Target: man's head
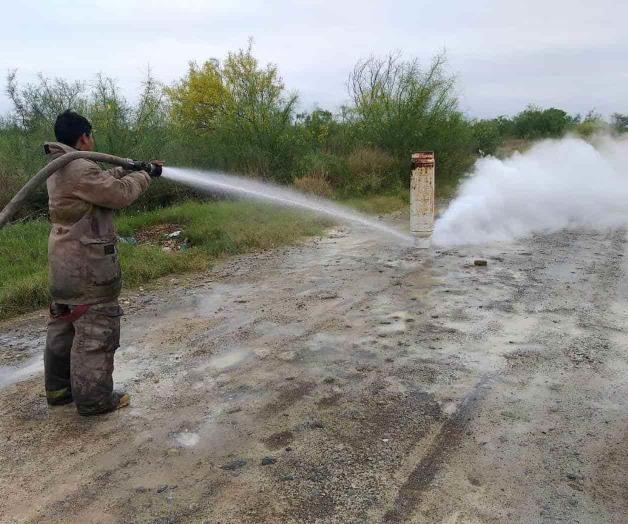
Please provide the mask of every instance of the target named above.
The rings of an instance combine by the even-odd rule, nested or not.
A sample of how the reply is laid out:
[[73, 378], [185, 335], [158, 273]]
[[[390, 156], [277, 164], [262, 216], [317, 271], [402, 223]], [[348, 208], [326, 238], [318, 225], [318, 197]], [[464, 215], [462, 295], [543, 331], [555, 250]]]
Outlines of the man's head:
[[83, 116], [70, 110], [67, 110], [57, 116], [54, 127], [55, 136], [57, 141], [81, 151], [92, 151], [94, 148], [94, 142], [91, 123]]

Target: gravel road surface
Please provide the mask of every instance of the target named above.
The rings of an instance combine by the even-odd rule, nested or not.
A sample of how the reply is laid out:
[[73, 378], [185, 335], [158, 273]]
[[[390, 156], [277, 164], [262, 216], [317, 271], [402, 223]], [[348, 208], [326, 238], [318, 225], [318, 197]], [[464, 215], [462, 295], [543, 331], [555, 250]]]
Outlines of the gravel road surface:
[[[0, 325], [0, 522], [152, 523], [482, 523], [521, 522], [617, 523], [628, 522], [628, 286], [625, 232], [566, 231], [513, 244], [424, 251], [405, 248], [362, 229], [347, 226], [299, 245], [232, 259], [203, 274], [169, 279], [123, 297], [124, 317], [122, 346], [116, 358], [115, 382], [131, 394], [132, 407], [100, 418], [80, 418], [72, 407], [46, 408], [41, 372], [45, 321], [43, 311]], [[487, 260], [487, 266], [474, 266], [475, 259]]]

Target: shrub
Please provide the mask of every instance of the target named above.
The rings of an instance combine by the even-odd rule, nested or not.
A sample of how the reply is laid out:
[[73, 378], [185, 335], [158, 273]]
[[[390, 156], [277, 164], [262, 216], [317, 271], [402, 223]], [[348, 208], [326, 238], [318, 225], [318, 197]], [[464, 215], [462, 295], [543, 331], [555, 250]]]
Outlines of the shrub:
[[347, 164], [351, 177], [351, 185], [357, 192], [362, 193], [377, 191], [385, 187], [386, 182], [390, 182], [399, 171], [399, 162], [386, 152], [376, 148], [360, 148], [352, 152], [347, 159]]
[[333, 191], [332, 187], [327, 179], [325, 174], [320, 172], [315, 172], [295, 180], [294, 185], [297, 189], [303, 192], [308, 193], [327, 198], [331, 197], [333, 195]]
[[349, 173], [345, 159], [339, 156], [322, 152], [311, 152], [303, 156], [297, 163], [297, 177], [301, 178], [308, 175], [323, 176], [333, 188], [340, 188], [347, 184], [349, 177]]
[[215, 150], [221, 161], [213, 166], [243, 173], [288, 182], [292, 178], [286, 176], [292, 166], [291, 149], [294, 114], [297, 96], [287, 92], [276, 66], [270, 63], [263, 68], [253, 53], [251, 40], [248, 47], [237, 52], [230, 52], [222, 62], [212, 59], [200, 65], [191, 62], [187, 75], [179, 82], [165, 90], [170, 102], [171, 116], [179, 130], [185, 134], [197, 134], [204, 137], [208, 146]]
[[0, 209], [4, 208], [4, 207], [23, 185], [26, 181], [9, 172], [0, 165]]
[[574, 124], [576, 120], [561, 109], [551, 108], [543, 110], [535, 106], [528, 106], [525, 110], [516, 115], [512, 120], [513, 124], [513, 129], [515, 137], [529, 139], [555, 138], [562, 136], [570, 126]]
[[590, 111], [582, 121], [578, 122], [573, 125], [573, 131], [578, 135], [586, 139], [591, 137], [608, 129], [608, 125], [604, 120], [602, 116], [594, 111]]
[[503, 141], [503, 138], [500, 132], [500, 125], [498, 119], [485, 119], [472, 122], [472, 128], [474, 143], [474, 149], [480, 156], [489, 155], [494, 155], [497, 149]]
[[[445, 55], [438, 55], [428, 67], [423, 67], [417, 59], [403, 60], [399, 54], [392, 54], [382, 58], [372, 57], [357, 63], [349, 79], [349, 90], [353, 103], [349, 115], [359, 142], [389, 152], [407, 166], [412, 152], [430, 150], [434, 151], [438, 162], [440, 175], [447, 180], [457, 179], [472, 162], [473, 150], [473, 136], [469, 121], [458, 109], [458, 102], [455, 90], [455, 79], [447, 72]], [[400, 180], [407, 184], [409, 169], [404, 169]]]
[[611, 126], [614, 131], [618, 134], [627, 133], [628, 131], [628, 114], [614, 113], [611, 117]]

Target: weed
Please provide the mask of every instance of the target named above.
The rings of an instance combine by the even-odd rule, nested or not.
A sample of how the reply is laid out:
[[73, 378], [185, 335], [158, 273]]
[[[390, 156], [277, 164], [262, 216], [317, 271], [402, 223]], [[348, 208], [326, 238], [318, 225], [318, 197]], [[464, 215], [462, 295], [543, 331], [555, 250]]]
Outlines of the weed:
[[321, 197], [330, 198], [333, 194], [333, 190], [325, 174], [320, 172], [315, 172], [295, 180], [294, 185], [297, 189], [303, 192], [313, 194]]
[[391, 182], [395, 180], [395, 176], [399, 171], [399, 163], [389, 154], [381, 150], [374, 148], [359, 148], [354, 151], [348, 156], [347, 161], [348, 168], [351, 175], [351, 185], [358, 193], [362, 194], [372, 192], [379, 192]]

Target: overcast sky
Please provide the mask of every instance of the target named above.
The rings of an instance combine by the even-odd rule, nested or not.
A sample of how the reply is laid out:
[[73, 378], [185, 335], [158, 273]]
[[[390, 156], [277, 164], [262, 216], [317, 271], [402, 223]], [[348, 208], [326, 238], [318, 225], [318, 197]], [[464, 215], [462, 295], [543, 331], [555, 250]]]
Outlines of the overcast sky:
[[[362, 0], [243, 1], [223, 0], [117, 0], [99, 1], [41, 0], [37, 2], [0, 1], [3, 25], [0, 35], [0, 68], [3, 73], [17, 67], [20, 81], [32, 81], [38, 72], [50, 77], [91, 80], [98, 71], [117, 79], [125, 95], [133, 101], [148, 65], [159, 80], [169, 84], [184, 75], [188, 62], [224, 57], [227, 51], [245, 47], [249, 36], [254, 38], [256, 56], [263, 62], [277, 63], [287, 88], [299, 92], [302, 107], [335, 108], [347, 100], [346, 79], [357, 58], [399, 50], [407, 57], [416, 57], [428, 64], [433, 55], [446, 49], [450, 69], [457, 77], [462, 109], [471, 116], [486, 117], [517, 112], [530, 103], [546, 106], [558, 106], [576, 114], [594, 109], [605, 115], [614, 112], [628, 113], [628, 0], [455, 0], [374, 1]], [[0, 114], [10, 110], [10, 104], [4, 92], [0, 97]]]

